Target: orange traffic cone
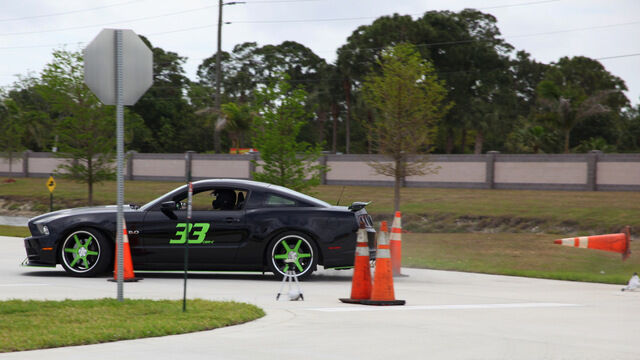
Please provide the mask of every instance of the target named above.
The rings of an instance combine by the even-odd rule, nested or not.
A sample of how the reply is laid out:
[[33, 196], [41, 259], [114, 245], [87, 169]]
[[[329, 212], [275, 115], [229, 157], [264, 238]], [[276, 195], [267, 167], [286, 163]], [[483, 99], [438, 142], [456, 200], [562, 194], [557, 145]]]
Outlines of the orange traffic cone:
[[[141, 278], [137, 278], [134, 273], [131, 255], [127, 229], [125, 221], [123, 217], [123, 277], [123, 281], [128, 282], [134, 282], [142, 279]], [[114, 277], [112, 281], [117, 281], [117, 243], [116, 246], [116, 251], [114, 265]]]
[[361, 300], [370, 298], [372, 285], [369, 259], [369, 250], [367, 238], [367, 233], [365, 229], [359, 229], [357, 235], [357, 240], [354, 264], [354, 273], [352, 279], [352, 283], [351, 298], [340, 298], [339, 301], [346, 303], [360, 303]]
[[622, 253], [622, 260], [626, 260], [629, 256], [631, 252], [629, 247], [630, 235], [629, 225], [628, 227], [627, 225], [622, 233], [602, 235], [583, 237], [567, 238], [555, 240], [554, 243], [566, 246], [571, 246], [575, 247], [601, 250]]
[[401, 216], [401, 211], [396, 211], [392, 226], [390, 238], [391, 261], [393, 273], [393, 276], [407, 276], [402, 274], [401, 273], [401, 255], [402, 257], [401, 248], [402, 233]]
[[389, 241], [386, 236], [387, 225], [385, 221], [381, 225], [380, 237], [378, 239], [375, 271], [372, 291], [370, 300], [363, 300], [359, 303], [367, 305], [404, 305], [406, 300], [395, 300], [391, 259], [390, 246]]

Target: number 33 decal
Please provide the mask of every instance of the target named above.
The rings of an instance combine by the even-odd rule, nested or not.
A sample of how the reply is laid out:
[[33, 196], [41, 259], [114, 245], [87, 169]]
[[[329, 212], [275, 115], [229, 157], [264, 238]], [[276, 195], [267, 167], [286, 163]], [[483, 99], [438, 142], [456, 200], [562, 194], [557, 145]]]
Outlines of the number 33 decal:
[[188, 244], [202, 244], [204, 241], [210, 226], [210, 223], [193, 223], [189, 224], [189, 229], [187, 233], [187, 229], [186, 231], [187, 225], [186, 223], [177, 223], [176, 226], [176, 232], [175, 236], [179, 238], [175, 239], [170, 239], [170, 244], [184, 244], [187, 238], [187, 234], [197, 237], [194, 239], [189, 236]]

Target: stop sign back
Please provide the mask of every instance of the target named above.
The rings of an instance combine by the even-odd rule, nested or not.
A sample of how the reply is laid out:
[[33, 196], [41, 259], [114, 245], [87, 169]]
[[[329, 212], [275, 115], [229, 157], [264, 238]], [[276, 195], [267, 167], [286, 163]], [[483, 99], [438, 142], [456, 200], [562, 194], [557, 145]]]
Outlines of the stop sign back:
[[[84, 67], [85, 83], [105, 105], [116, 105], [116, 52], [115, 29], [103, 29], [89, 44], [84, 51]], [[120, 30], [122, 34], [122, 62], [123, 74], [122, 78], [123, 96], [123, 105], [134, 105], [153, 83], [153, 57], [151, 51], [133, 30]]]

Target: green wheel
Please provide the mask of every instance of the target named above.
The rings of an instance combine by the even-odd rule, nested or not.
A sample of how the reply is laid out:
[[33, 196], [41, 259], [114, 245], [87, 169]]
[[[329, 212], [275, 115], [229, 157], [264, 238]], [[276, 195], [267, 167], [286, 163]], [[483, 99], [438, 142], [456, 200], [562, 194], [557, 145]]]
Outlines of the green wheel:
[[68, 235], [62, 243], [60, 250], [60, 261], [66, 272], [74, 276], [85, 277], [94, 276], [105, 272], [112, 259], [111, 258], [113, 252], [111, 246], [103, 235], [99, 231], [92, 229], [79, 229]]
[[318, 257], [318, 252], [313, 241], [309, 239], [306, 235], [296, 232], [290, 232], [278, 236], [270, 245], [268, 252], [268, 264], [270, 269], [278, 279], [281, 279], [288, 273], [301, 279], [307, 278], [316, 268]]

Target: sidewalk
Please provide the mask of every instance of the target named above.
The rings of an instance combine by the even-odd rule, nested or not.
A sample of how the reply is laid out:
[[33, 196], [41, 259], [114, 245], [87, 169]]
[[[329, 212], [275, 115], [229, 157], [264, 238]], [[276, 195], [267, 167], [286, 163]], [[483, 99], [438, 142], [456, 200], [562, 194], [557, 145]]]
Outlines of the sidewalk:
[[21, 226], [27, 226], [27, 223], [29, 219], [28, 217], [14, 216], [0, 216], [0, 225]]

